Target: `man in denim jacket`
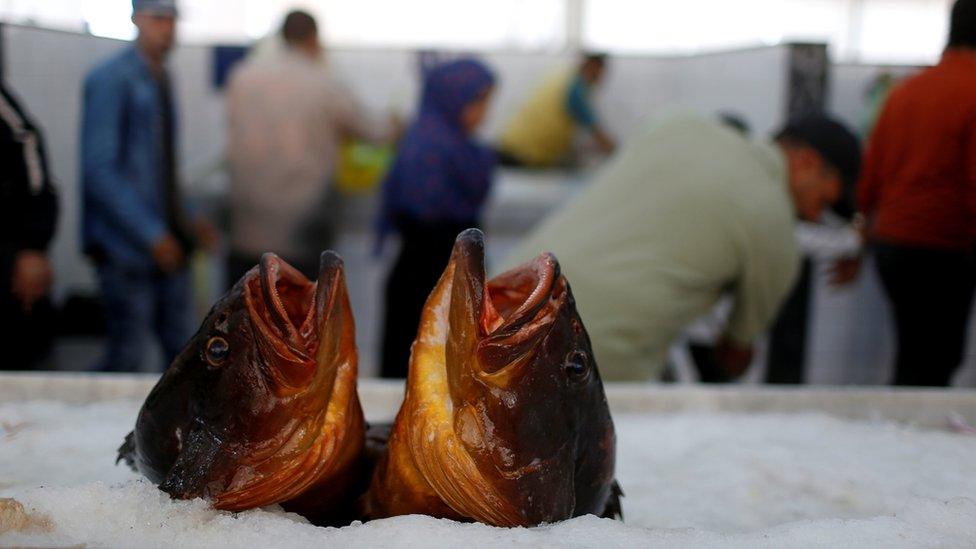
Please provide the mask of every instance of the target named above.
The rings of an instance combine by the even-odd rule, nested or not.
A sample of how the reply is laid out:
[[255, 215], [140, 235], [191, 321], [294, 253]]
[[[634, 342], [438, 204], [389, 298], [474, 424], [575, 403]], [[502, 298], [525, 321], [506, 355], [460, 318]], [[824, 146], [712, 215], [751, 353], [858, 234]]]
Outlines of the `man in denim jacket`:
[[99, 369], [110, 371], [137, 371], [148, 348], [150, 334], [154, 331], [162, 346], [166, 365], [176, 356], [189, 336], [190, 282], [186, 258], [197, 243], [209, 247], [216, 241], [212, 226], [193, 215], [192, 207], [180, 194], [177, 182], [176, 137], [176, 108], [164, 62], [174, 43], [176, 8], [174, 0], [133, 0], [133, 22], [139, 31], [135, 44], [92, 69], [85, 79], [81, 145], [83, 197], [83, 246], [95, 263], [107, 315], [108, 333], [107, 353]]

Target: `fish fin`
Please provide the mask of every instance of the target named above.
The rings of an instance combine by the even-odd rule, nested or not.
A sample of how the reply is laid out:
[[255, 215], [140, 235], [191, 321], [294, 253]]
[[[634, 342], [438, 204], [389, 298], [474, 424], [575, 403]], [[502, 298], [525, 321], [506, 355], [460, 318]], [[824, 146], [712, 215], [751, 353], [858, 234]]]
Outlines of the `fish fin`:
[[222, 440], [214, 434], [204, 428], [194, 427], [187, 435], [181, 452], [169, 472], [158, 487], [176, 499], [190, 499], [196, 497], [209, 497], [210, 485], [219, 480], [212, 476], [219, 454], [223, 446]]
[[135, 462], [135, 453], [136, 451], [134, 439], [134, 432], [127, 434], [123, 443], [118, 449], [117, 457], [115, 463], [117, 466], [120, 461], [124, 460], [127, 465], [134, 471], [138, 472]]
[[611, 492], [606, 504], [602, 518], [609, 518], [624, 521], [624, 517], [621, 500], [625, 495], [618, 481], [614, 480], [611, 486]]

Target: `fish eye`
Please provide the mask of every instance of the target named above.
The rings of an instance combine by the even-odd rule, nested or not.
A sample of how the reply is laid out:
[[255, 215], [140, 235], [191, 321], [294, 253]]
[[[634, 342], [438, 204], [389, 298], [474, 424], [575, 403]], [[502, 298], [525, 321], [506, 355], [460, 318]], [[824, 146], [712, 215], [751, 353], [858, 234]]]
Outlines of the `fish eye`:
[[589, 371], [589, 356], [583, 351], [577, 350], [568, 354], [563, 366], [565, 372], [570, 379], [577, 380], [584, 378]]
[[209, 364], [213, 366], [220, 366], [229, 354], [229, 345], [225, 339], [221, 337], [211, 337], [206, 344], [205, 353], [206, 359]]

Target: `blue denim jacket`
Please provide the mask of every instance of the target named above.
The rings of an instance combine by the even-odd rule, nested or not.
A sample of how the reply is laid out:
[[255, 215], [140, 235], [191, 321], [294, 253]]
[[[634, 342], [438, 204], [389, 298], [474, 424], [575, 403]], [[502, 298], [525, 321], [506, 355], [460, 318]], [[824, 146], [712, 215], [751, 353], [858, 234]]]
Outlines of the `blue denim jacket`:
[[[134, 46], [110, 58], [92, 69], [85, 78], [81, 138], [81, 168], [83, 192], [82, 231], [84, 249], [89, 252], [97, 249], [109, 263], [136, 269], [152, 269], [154, 265], [150, 250], [152, 244], [167, 231], [165, 212], [165, 192], [162, 167], [163, 157], [161, 106], [158, 87], [145, 60]], [[176, 131], [176, 107], [174, 98], [174, 135]], [[188, 215], [191, 211], [188, 203], [184, 209]]]

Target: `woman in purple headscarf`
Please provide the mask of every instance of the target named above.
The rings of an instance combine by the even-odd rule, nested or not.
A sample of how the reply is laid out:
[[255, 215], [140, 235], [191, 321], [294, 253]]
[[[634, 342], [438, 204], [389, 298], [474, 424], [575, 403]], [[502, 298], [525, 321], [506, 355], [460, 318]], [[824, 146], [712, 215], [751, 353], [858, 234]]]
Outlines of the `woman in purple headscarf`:
[[410, 346], [415, 336], [423, 304], [448, 262], [455, 237], [464, 229], [479, 226], [482, 208], [488, 193], [495, 164], [494, 154], [489, 148], [474, 141], [473, 134], [485, 117], [494, 82], [493, 73], [477, 60], [464, 59], [441, 64], [426, 72], [419, 113], [400, 143], [395, 161], [383, 183], [383, 203], [379, 221], [379, 243], [389, 233], [395, 231], [402, 237], [400, 253], [387, 281], [381, 371], [383, 377], [406, 377]]

